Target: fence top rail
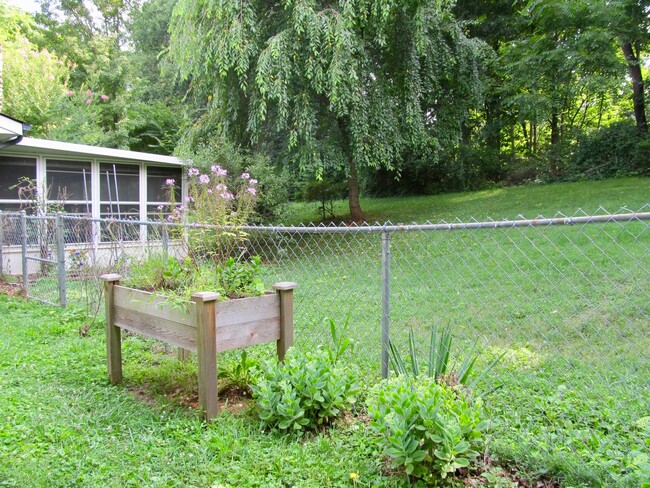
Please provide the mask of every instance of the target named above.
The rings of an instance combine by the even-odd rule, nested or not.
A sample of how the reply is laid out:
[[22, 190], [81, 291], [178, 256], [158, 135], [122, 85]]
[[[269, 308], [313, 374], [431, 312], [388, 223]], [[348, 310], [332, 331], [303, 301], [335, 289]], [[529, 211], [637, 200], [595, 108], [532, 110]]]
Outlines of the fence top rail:
[[[243, 225], [236, 229], [247, 231], [285, 233], [291, 234], [308, 233], [384, 233], [426, 231], [445, 231], [456, 230], [554, 226], [601, 223], [640, 221], [650, 221], [650, 211], [643, 211], [635, 212], [631, 211], [626, 213], [607, 213], [595, 215], [576, 215], [570, 216], [560, 215], [550, 218], [540, 217], [533, 219], [495, 220], [479, 221], [462, 221], [416, 224], [395, 224], [388, 222], [383, 224], [337, 225], [305, 225], [293, 226], [277, 225], [273, 226], [265, 225]], [[109, 219], [93, 218], [81, 215], [60, 214], [66, 219], [90, 222], [154, 226], [161, 226], [171, 228], [202, 228], [228, 230], [232, 230], [233, 226], [219, 226], [207, 224], [192, 223], [186, 224], [157, 221], [143, 221], [132, 219]], [[27, 215], [27, 219], [42, 219], [53, 218], [50, 216], [39, 216]], [[5, 215], [21, 215], [21, 212], [0, 212]], [[641, 209], [650, 208], [649, 204]]]
[[433, 224], [393, 224], [389, 222], [383, 225], [335, 226], [258, 226], [254, 225], [242, 226], [241, 230], [252, 231], [272, 231], [286, 233], [309, 233], [384, 232], [441, 231], [453, 230], [503, 228], [514, 227], [528, 227], [549, 226], [617, 222], [642, 221], [650, 220], [650, 212], [641, 212], [637, 213], [584, 216], [526, 219], [496, 221], [444, 222]]

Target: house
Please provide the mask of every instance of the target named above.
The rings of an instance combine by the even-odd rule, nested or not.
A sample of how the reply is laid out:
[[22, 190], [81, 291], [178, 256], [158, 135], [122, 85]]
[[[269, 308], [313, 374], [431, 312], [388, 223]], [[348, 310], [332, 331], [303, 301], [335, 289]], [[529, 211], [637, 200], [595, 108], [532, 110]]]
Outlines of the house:
[[96, 218], [115, 218], [145, 220], [159, 214], [158, 207], [168, 201], [166, 181], [173, 178], [177, 202], [181, 201], [182, 183], [183, 178], [182, 161], [175, 157], [24, 137], [23, 132], [30, 126], [0, 113], [0, 211], [16, 211], [27, 207], [34, 212], [34, 206], [20, 198], [20, 188], [26, 185], [25, 178], [34, 182], [42, 198], [38, 199], [41, 206], [55, 205], [66, 213], [87, 215]]
[[[170, 211], [168, 191], [173, 188], [175, 201], [181, 203], [183, 196], [183, 162], [176, 157], [25, 137], [24, 132], [29, 129], [29, 125], [0, 113], [0, 212], [15, 212], [23, 209], [28, 214], [42, 215], [60, 211], [64, 213], [88, 217], [71, 228], [67, 228], [65, 237], [66, 251], [83, 246], [92, 251], [99, 261], [109, 262], [115, 257], [111, 254], [115, 240], [122, 242], [122, 252], [141, 252], [143, 246], [152, 244], [147, 233], [147, 226], [124, 224], [113, 225], [91, 219], [107, 218], [139, 221], [158, 220]], [[16, 217], [0, 214], [0, 273], [22, 274], [20, 228]], [[29, 273], [35, 272], [41, 260], [50, 253], [52, 233], [49, 227], [44, 230], [42, 222], [30, 218], [26, 235]], [[168, 180], [175, 180], [172, 186]]]

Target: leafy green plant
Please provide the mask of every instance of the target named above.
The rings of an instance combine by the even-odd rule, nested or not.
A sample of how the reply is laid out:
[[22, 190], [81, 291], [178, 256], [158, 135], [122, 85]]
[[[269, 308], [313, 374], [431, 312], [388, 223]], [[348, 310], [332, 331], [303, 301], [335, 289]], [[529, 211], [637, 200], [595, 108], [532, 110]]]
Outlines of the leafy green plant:
[[192, 294], [198, 291], [213, 291], [219, 293], [223, 299], [250, 296], [258, 296], [264, 294], [264, 286], [259, 276], [262, 270], [262, 264], [259, 257], [254, 256], [247, 261], [240, 261], [232, 257], [217, 266], [211, 261], [195, 261], [188, 257], [180, 258], [158, 254], [151, 254], [148, 258], [132, 267], [127, 282], [129, 286], [159, 293], [167, 298], [170, 303], [181, 306], [188, 303]]
[[462, 389], [450, 387], [431, 378], [418, 379], [411, 377], [404, 376], [383, 382], [378, 387], [368, 406], [372, 429], [379, 434], [377, 442], [383, 453], [389, 457], [393, 467], [404, 467], [407, 474], [430, 480], [438, 476], [445, 478], [459, 469], [467, 467], [478, 457], [483, 438], [483, 433], [490, 424], [484, 417], [481, 399], [471, 400]]
[[232, 297], [261, 295], [264, 291], [263, 284], [259, 276], [262, 266], [260, 256], [253, 256], [249, 261], [239, 261], [232, 257], [228, 259], [217, 267], [217, 272], [222, 292], [227, 296]]
[[440, 331], [434, 326], [431, 331], [426, 369], [426, 376], [424, 370], [421, 370], [417, 352], [415, 338], [413, 330], [409, 330], [409, 368], [399, 350], [391, 340], [389, 344], [389, 352], [391, 364], [397, 375], [412, 375], [415, 379], [424, 376], [431, 378], [445, 381], [452, 384], [462, 384], [473, 389], [496, 365], [504, 355], [499, 356], [482, 371], [480, 375], [470, 379], [475, 364], [478, 357], [476, 353], [476, 344], [471, 348], [469, 353], [460, 363], [457, 367], [449, 362], [452, 343], [452, 336], [448, 326]]
[[[337, 333], [333, 319], [325, 319], [329, 323], [334, 345], [319, 348], [314, 351], [302, 352], [294, 348], [290, 349], [284, 363], [268, 362], [263, 365], [261, 376], [253, 387], [253, 397], [256, 401], [260, 418], [266, 426], [288, 431], [313, 430], [320, 426], [328, 424], [342, 412], [352, 407], [355, 403], [360, 390], [360, 385], [353, 371], [338, 362], [342, 355], [352, 344], [351, 340]], [[343, 330], [347, 330], [347, 319]]]
[[[218, 376], [220, 380], [225, 380], [224, 388], [233, 387], [241, 391], [250, 393], [250, 386], [254, 381], [254, 372], [259, 366], [259, 361], [251, 357], [247, 354], [246, 350], [242, 349], [240, 359], [233, 364], [220, 364]], [[220, 389], [222, 385], [220, 382]]]

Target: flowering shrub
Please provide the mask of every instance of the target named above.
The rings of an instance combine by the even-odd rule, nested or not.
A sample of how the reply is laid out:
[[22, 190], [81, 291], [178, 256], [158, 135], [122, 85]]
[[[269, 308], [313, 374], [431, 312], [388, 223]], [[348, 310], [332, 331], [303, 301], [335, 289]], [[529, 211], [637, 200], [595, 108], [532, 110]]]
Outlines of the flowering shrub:
[[[182, 205], [176, 205], [173, 199], [175, 181], [169, 178], [165, 184], [169, 189], [171, 212], [167, 217], [168, 222], [182, 222], [186, 216], [190, 224], [188, 234], [189, 246], [188, 253], [198, 259], [209, 257], [218, 263], [230, 257], [233, 246], [245, 238], [246, 234], [240, 230], [241, 225], [245, 224], [254, 211], [257, 194], [257, 182], [247, 171], [235, 178], [229, 178], [228, 171], [218, 164], [213, 164], [208, 171], [203, 172], [197, 167], [192, 166], [188, 168], [188, 193]], [[213, 227], [206, 229], [205, 224]]]
[[69, 251], [68, 259], [70, 267], [74, 270], [79, 269], [87, 265], [88, 251], [86, 250], [75, 250], [77, 249]]

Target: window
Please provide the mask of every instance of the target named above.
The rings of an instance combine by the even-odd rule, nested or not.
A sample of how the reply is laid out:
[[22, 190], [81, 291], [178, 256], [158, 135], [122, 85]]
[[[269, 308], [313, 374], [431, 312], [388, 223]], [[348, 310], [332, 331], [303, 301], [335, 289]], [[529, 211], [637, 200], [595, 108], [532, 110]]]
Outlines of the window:
[[47, 179], [46, 184], [48, 191], [48, 199], [64, 202], [74, 202], [87, 203], [89, 206], [83, 205], [78, 209], [82, 213], [90, 212], [90, 202], [92, 201], [91, 186], [91, 162], [59, 160], [52, 160], [48, 159], [46, 162], [46, 173]]
[[175, 181], [174, 188], [174, 202], [180, 202], [181, 196], [181, 190], [182, 172], [181, 168], [175, 168], [147, 166], [147, 202], [151, 204], [155, 203], [159, 204], [169, 202], [169, 186], [166, 184], [167, 180], [172, 179]]
[[[12, 200], [15, 202], [4, 202], [7, 203], [16, 203], [19, 199], [19, 190], [17, 186], [20, 182], [21, 178], [27, 178], [36, 181], [36, 160], [33, 158], [9, 157], [0, 157], [0, 200]], [[0, 209], [5, 210], [14, 210], [16, 205], [4, 205], [0, 201]], [[27, 184], [21, 184], [22, 188]]]
[[100, 166], [100, 199], [102, 203], [110, 204], [125, 203], [130, 203], [139, 204], [139, 171], [140, 169], [138, 165], [103, 163]]

